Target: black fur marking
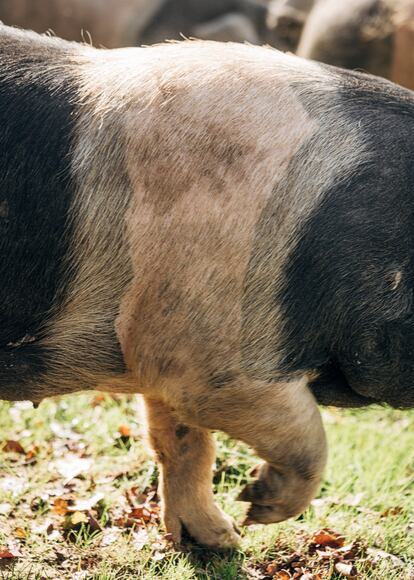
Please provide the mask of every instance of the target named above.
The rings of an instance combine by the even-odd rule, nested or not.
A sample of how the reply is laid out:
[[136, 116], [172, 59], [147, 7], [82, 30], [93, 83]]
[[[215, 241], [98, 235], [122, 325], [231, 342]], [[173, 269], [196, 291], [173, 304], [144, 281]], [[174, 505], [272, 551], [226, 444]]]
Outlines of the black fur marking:
[[335, 404], [336, 406], [354, 408], [366, 406], [376, 402], [376, 401], [360, 395], [351, 389], [344, 376], [337, 365], [331, 363], [326, 365], [321, 369], [320, 376], [311, 382], [310, 387], [318, 402], [323, 405], [330, 405]]
[[[245, 283], [242, 354], [245, 371], [254, 379], [272, 382], [303, 375], [315, 369], [321, 372], [321, 377], [311, 385], [318, 400], [325, 404], [348, 406], [385, 402], [398, 407], [414, 406], [414, 329], [413, 306], [414, 282], [414, 99], [412, 93], [381, 79], [324, 66], [327, 73], [326, 84], [297, 83], [292, 85], [310, 116], [320, 123], [320, 128], [301, 148], [280, 180], [258, 223], [251, 261]], [[347, 127], [360, 134], [367, 156], [333, 181], [326, 174], [326, 190], [319, 192], [319, 203], [307, 216], [289, 212], [291, 207], [298, 207], [296, 196], [302, 195], [295, 187], [298, 183], [315, 193], [314, 177], [322, 162], [327, 173], [339, 160], [338, 156], [329, 162], [330, 144], [342, 139]], [[280, 317], [272, 324], [272, 309], [279, 306]], [[340, 154], [347, 158], [349, 143]], [[299, 219], [299, 229], [292, 236], [292, 230]], [[279, 269], [283, 257], [283, 272]], [[311, 195], [304, 189], [303, 196]]]
[[176, 437], [180, 440], [182, 439], [189, 433], [190, 429], [189, 427], [185, 425], [180, 424], [178, 425], [177, 426], [175, 432]]
[[[75, 109], [71, 102], [76, 96], [76, 86], [69, 67], [63, 68], [73, 50], [71, 45], [54, 39], [44, 39], [0, 26], [0, 291], [0, 394], [9, 393], [10, 398], [22, 398], [26, 394], [21, 390], [28, 380], [45, 370], [45, 351], [36, 342], [53, 307], [59, 306], [69, 278], [64, 266], [64, 259], [70, 246], [71, 232], [68, 222], [68, 213], [74, 190], [69, 174], [70, 152], [75, 119]], [[47, 71], [46, 64], [53, 66], [53, 71]]]
[[356, 172], [345, 180], [339, 180], [326, 191], [322, 202], [302, 226], [300, 241], [287, 263], [286, 283], [276, 300], [282, 300], [284, 313], [287, 321], [285, 371], [294, 372], [317, 366], [323, 352], [339, 371], [333, 382], [333, 389], [328, 391], [328, 382], [316, 382], [315, 393], [322, 402], [341, 406], [346, 398], [338, 390], [338, 380], [345, 378], [344, 383], [368, 402], [380, 401], [399, 407], [414, 406], [414, 330], [413, 303], [414, 281], [414, 99], [411, 92], [398, 89], [391, 84], [353, 73], [341, 73], [341, 86], [336, 103], [338, 112], [349, 124], [358, 126], [371, 155], [371, 161], [358, 167]]

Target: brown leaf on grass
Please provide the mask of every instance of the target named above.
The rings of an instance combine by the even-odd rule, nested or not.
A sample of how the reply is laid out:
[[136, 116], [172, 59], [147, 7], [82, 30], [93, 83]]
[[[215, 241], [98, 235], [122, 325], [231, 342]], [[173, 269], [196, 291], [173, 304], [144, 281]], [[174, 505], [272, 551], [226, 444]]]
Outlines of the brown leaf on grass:
[[[284, 562], [272, 561], [264, 568], [265, 576], [267, 578], [272, 578], [272, 580], [283, 580], [300, 578], [301, 580], [308, 572], [306, 567], [307, 564], [303, 556], [295, 552], [288, 557]], [[313, 580], [314, 576], [310, 575]]]
[[59, 515], [65, 515], [67, 514], [69, 510], [68, 501], [62, 498], [56, 498], [53, 503], [52, 510], [55, 513]]
[[29, 461], [33, 461], [37, 456], [40, 450], [40, 449], [37, 445], [33, 445], [26, 453], [26, 460]]
[[119, 426], [118, 431], [120, 433], [121, 437], [127, 438], [131, 437], [131, 428], [127, 425], [123, 424]]
[[98, 521], [91, 512], [87, 512], [88, 518], [88, 524], [92, 532], [93, 531], [102, 531], [102, 528], [99, 522]]
[[316, 553], [320, 559], [325, 560], [335, 558], [337, 559], [352, 560], [363, 556], [365, 549], [360, 542], [356, 541], [354, 543], [348, 544], [336, 549], [328, 547], [324, 548], [324, 549], [310, 550], [311, 553]]
[[5, 452], [11, 452], [21, 454], [25, 456], [26, 452], [22, 446], [18, 441], [12, 440], [8, 440], [3, 443], [2, 447], [2, 451]]
[[6, 548], [2, 547], [0, 547], [0, 559], [9, 559], [14, 558], [17, 556], [14, 554]]
[[66, 533], [71, 531], [78, 530], [84, 525], [88, 526], [91, 531], [102, 531], [102, 528], [99, 523], [96, 519], [91, 512], [87, 511], [83, 512], [80, 511], [68, 512], [65, 517], [63, 527]]
[[160, 515], [160, 509], [158, 505], [154, 504], [150, 504], [148, 505], [142, 505], [134, 508], [123, 517], [117, 519], [114, 523], [121, 527], [130, 527], [135, 526], [141, 524], [150, 524], [155, 525], [159, 523]]
[[404, 511], [404, 509], [400, 506], [395, 506], [385, 509], [380, 515], [380, 517], [387, 517], [399, 515], [403, 513]]
[[102, 393], [98, 393], [93, 399], [91, 403], [92, 408], [93, 407], [100, 406], [106, 399], [106, 395]]
[[336, 549], [344, 546], [345, 540], [344, 536], [335, 531], [325, 528], [320, 530], [313, 534], [310, 538], [310, 542], [311, 546], [318, 547], [327, 547]]
[[121, 401], [122, 399], [122, 395], [106, 393], [98, 393], [94, 398], [91, 403], [91, 407], [96, 407], [102, 405], [106, 400], [110, 400], [115, 402], [117, 401]]
[[283, 570], [281, 570], [277, 572], [272, 576], [273, 580], [290, 580], [291, 576], [289, 573]]
[[26, 539], [27, 537], [27, 533], [23, 528], [19, 527], [17, 527], [13, 532], [13, 536], [18, 539]]
[[366, 547], [359, 541], [354, 541], [353, 543], [345, 545], [338, 549], [334, 552], [337, 557], [340, 557], [346, 560], [354, 560], [362, 557], [365, 555]]
[[12, 559], [16, 558], [21, 557], [21, 554], [17, 548], [13, 547], [14, 548], [4, 547], [0, 546], [0, 560], [3, 559]]
[[151, 511], [145, 506], [139, 506], [141, 507], [134, 508], [128, 515], [129, 518], [137, 520], [141, 520], [147, 523], [151, 522], [152, 515]]
[[339, 573], [341, 575], [347, 578], [354, 579], [359, 577], [358, 573], [354, 565], [353, 564], [349, 564], [342, 562], [337, 562], [335, 565], [335, 571]]
[[127, 499], [129, 503], [132, 501], [132, 497], [141, 504], [152, 504], [153, 502], [157, 502], [158, 498], [157, 487], [153, 486], [147, 487], [143, 490], [136, 486], [132, 486], [126, 493]]
[[356, 570], [353, 566], [356, 559], [366, 556], [366, 548], [359, 540], [336, 549], [329, 546], [322, 547], [315, 550], [314, 545], [311, 545], [309, 550], [310, 554], [317, 554], [320, 563], [326, 565], [333, 561], [336, 571], [339, 573], [340, 568], [342, 570], [341, 574], [345, 576], [349, 573], [349, 577], [358, 577]]
[[[359, 559], [366, 564], [366, 545], [359, 541], [345, 544], [345, 538], [337, 532], [325, 528], [316, 532], [307, 538], [303, 535], [301, 539], [307, 539], [307, 548], [300, 552], [294, 552], [289, 555], [275, 560], [264, 562], [258, 567], [266, 580], [272, 580], [277, 579], [284, 580], [288, 578], [294, 580], [319, 580], [331, 578], [335, 570], [338, 575], [351, 578], [358, 577], [355, 567], [355, 563]], [[273, 546], [278, 552], [286, 554], [286, 545], [277, 543]], [[339, 567], [334, 567], [339, 563]]]
[[88, 517], [85, 513], [77, 511], [74, 512], [67, 516], [67, 519], [68, 525], [72, 527], [82, 523], [88, 523]]
[[276, 562], [272, 562], [268, 564], [265, 569], [266, 574], [273, 577], [278, 571], [279, 566]]
[[115, 446], [121, 448], [125, 447], [128, 449], [130, 449], [133, 439], [131, 429], [129, 426], [124, 424], [119, 426], [118, 431], [118, 435], [115, 439]]

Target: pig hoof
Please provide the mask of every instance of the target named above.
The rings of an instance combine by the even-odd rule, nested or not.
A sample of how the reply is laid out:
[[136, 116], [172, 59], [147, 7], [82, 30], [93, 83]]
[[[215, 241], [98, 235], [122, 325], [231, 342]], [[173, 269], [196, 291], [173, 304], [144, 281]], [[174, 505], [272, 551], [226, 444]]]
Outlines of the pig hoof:
[[191, 516], [181, 513], [174, 516], [170, 515], [166, 515], [165, 520], [167, 530], [171, 535], [174, 543], [181, 544], [184, 528], [192, 538], [199, 544], [209, 548], [222, 549], [229, 549], [238, 547], [240, 542], [240, 537], [237, 529], [232, 519], [225, 514], [215, 506], [215, 509], [210, 512], [206, 511], [202, 512], [195, 510]]
[[287, 513], [283, 506], [271, 505], [266, 506], [262, 505], [251, 504], [247, 512], [243, 525], [249, 526], [255, 524], [266, 524], [282, 522], [295, 514]]
[[316, 491], [319, 479], [316, 477], [304, 478], [293, 471], [285, 474], [268, 464], [263, 464], [260, 470], [258, 479], [244, 488], [238, 497], [239, 501], [251, 502], [243, 525], [258, 523], [268, 524], [280, 522], [299, 514], [307, 507]]
[[238, 501], [244, 501], [266, 506], [279, 502], [280, 504], [281, 497], [285, 484], [283, 476], [275, 469], [268, 464], [264, 464], [259, 468], [258, 477], [253, 483], [246, 485], [238, 497]]

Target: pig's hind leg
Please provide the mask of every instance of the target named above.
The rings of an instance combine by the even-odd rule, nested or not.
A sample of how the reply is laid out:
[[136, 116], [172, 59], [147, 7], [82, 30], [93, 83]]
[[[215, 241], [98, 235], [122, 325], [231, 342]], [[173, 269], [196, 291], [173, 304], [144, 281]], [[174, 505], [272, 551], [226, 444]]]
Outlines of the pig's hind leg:
[[248, 485], [242, 492], [239, 499], [250, 503], [246, 522], [251, 523], [269, 523], [282, 521], [303, 511], [317, 492], [326, 460], [326, 439], [320, 414], [315, 400], [308, 387], [308, 379], [304, 378], [278, 383], [252, 382], [241, 379], [229, 381], [218, 388], [207, 385], [184, 389], [180, 392], [175, 390], [175, 401], [180, 413], [189, 420], [208, 429], [219, 429], [251, 446], [264, 461], [256, 481]]

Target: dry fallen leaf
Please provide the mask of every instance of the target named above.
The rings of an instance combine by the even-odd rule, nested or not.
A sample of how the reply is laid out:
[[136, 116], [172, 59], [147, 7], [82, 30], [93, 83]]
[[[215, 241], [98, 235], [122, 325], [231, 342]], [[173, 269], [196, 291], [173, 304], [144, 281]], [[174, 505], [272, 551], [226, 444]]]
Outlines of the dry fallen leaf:
[[278, 574], [278, 564], [275, 562], [270, 562], [265, 569], [266, 574], [270, 576], [274, 576], [277, 572]]
[[157, 524], [159, 521], [159, 513], [160, 509], [158, 505], [152, 504], [150, 505], [145, 505], [139, 506], [134, 508], [124, 516], [116, 519], [114, 523], [119, 526], [124, 527], [130, 527], [134, 526], [138, 524]]
[[122, 396], [117, 394], [103, 393], [98, 393], [94, 398], [91, 403], [91, 406], [94, 407], [102, 405], [106, 400], [117, 401], [118, 401], [122, 400]]
[[7, 440], [2, 446], [2, 451], [5, 452], [12, 452], [25, 455], [27, 453], [26, 452], [22, 446], [18, 441], [12, 440]]
[[81, 528], [83, 524], [87, 525], [91, 531], [102, 531], [102, 527], [93, 515], [88, 511], [84, 512], [78, 511], [73, 512], [68, 512], [65, 518], [63, 526], [64, 530], [67, 532]]
[[8, 559], [15, 558], [16, 556], [10, 552], [7, 548], [1, 547], [0, 548], [0, 559]]
[[88, 517], [85, 513], [77, 511], [72, 514], [69, 517], [71, 524], [75, 526], [78, 524], [83, 523], [88, 523]]
[[16, 558], [21, 556], [21, 554], [17, 548], [15, 547], [12, 548], [8, 547], [1, 547], [0, 545], [0, 559], [11, 559]]
[[345, 542], [345, 538], [340, 534], [327, 528], [324, 528], [312, 535], [310, 539], [310, 543], [316, 546], [326, 547], [333, 548], [341, 548]]
[[65, 515], [67, 514], [69, 510], [68, 505], [68, 501], [62, 498], [56, 498], [53, 503], [52, 511], [57, 514], [60, 515]]
[[336, 549], [334, 553], [338, 556], [346, 560], [355, 559], [361, 557], [365, 550], [365, 547], [358, 541], [354, 541], [353, 543], [344, 545], [340, 548]]
[[145, 522], [150, 522], [151, 520], [151, 511], [145, 506], [139, 506], [141, 507], [134, 508], [128, 515], [129, 518], [142, 520]]
[[277, 572], [273, 575], [273, 580], [289, 580], [291, 577], [289, 573], [285, 571], [282, 570]]
[[[345, 578], [359, 578], [358, 573], [354, 565], [357, 560], [362, 558], [366, 565], [366, 547], [364, 543], [357, 540], [345, 545], [345, 538], [337, 532], [324, 528], [309, 536], [307, 549], [298, 552], [294, 552], [280, 560], [267, 561], [259, 565], [259, 571], [266, 580], [285, 580], [289, 579], [296, 580], [319, 580], [331, 578], [334, 573]], [[276, 543], [274, 547], [278, 551], [285, 551], [285, 545]], [[313, 572], [316, 566], [320, 573]]]
[[93, 516], [91, 512], [88, 511], [87, 513], [88, 517], [88, 524], [91, 530], [94, 531], [102, 531], [102, 528], [100, 524], [97, 519]]
[[40, 450], [40, 449], [38, 446], [34, 445], [26, 452], [26, 457], [27, 461], [31, 461], [36, 458]]
[[27, 533], [23, 528], [19, 527], [18, 527], [14, 529], [13, 535], [14, 537], [20, 539], [26, 539], [27, 537]]
[[381, 517], [386, 517], [399, 515], [403, 513], [404, 511], [404, 509], [400, 506], [396, 506], [388, 508], [381, 513]]
[[94, 407], [101, 405], [105, 400], [106, 399], [106, 395], [102, 393], [98, 393], [94, 398], [91, 403], [91, 406]]
[[127, 425], [122, 424], [118, 429], [118, 431], [122, 437], [128, 438], [131, 437], [131, 428]]

